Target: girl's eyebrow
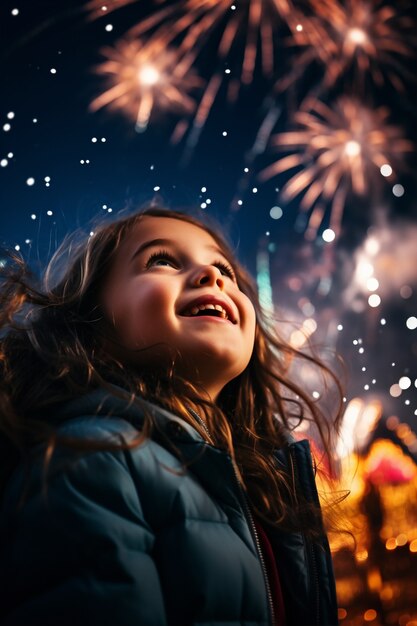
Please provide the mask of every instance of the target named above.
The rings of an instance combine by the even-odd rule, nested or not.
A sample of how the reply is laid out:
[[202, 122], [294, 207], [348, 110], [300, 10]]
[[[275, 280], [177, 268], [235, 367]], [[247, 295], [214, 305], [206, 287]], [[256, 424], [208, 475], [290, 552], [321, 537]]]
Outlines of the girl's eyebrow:
[[[130, 259], [130, 263], [141, 253], [145, 250], [151, 247], [164, 245], [163, 246], [175, 245], [176, 242], [170, 239], [162, 238], [156, 238], [143, 243], [137, 248]], [[228, 258], [222, 250], [218, 247], [214, 245], [207, 245], [206, 248], [214, 251], [219, 254], [221, 254], [224, 258]]]

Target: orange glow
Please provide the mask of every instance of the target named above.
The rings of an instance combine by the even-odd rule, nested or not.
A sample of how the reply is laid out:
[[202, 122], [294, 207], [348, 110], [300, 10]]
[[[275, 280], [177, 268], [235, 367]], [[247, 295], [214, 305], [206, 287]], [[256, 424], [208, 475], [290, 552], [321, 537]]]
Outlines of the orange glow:
[[409, 447], [416, 441], [416, 436], [414, 432], [410, 432], [409, 434], [402, 438], [403, 439], [403, 443]]
[[395, 430], [399, 423], [399, 420], [397, 416], [390, 416], [386, 421], [386, 425], [389, 430]]
[[371, 621], [375, 620], [377, 616], [377, 612], [373, 609], [368, 609], [364, 614], [364, 620], [367, 621]]
[[391, 600], [394, 596], [394, 593], [392, 587], [386, 585], [381, 591], [380, 594], [381, 599], [387, 601]]
[[389, 440], [388, 439], [374, 441], [370, 450], [364, 466], [365, 474], [372, 483], [377, 484], [392, 484], [405, 483], [410, 481], [417, 476], [417, 467], [411, 458], [404, 453], [400, 447]]
[[[415, 588], [415, 561], [417, 553], [417, 481], [416, 466], [413, 459], [404, 453], [402, 448], [391, 441], [376, 439], [371, 445], [365, 458], [361, 455], [344, 457], [341, 466], [339, 489], [350, 488], [351, 481], [363, 481], [364, 488], [358, 493], [354, 490], [341, 504], [341, 518], [347, 518], [356, 541], [354, 546], [341, 542], [337, 545], [334, 537], [330, 536], [337, 579], [338, 602], [347, 612], [346, 619], [339, 613], [339, 620], [348, 626], [359, 626], [365, 624], [379, 625], [383, 620], [382, 611], [386, 611], [386, 615], [395, 615], [395, 619], [386, 623], [407, 626], [409, 622], [416, 621]], [[408, 478], [410, 468], [414, 478]]]
[[345, 619], [347, 615], [347, 611], [343, 608], [338, 608], [338, 616], [339, 620], [341, 620]]
[[381, 575], [379, 570], [376, 567], [371, 569], [368, 572], [368, 588], [374, 591], [379, 591], [382, 587], [382, 580]]
[[396, 537], [396, 545], [399, 546], [404, 546], [407, 542], [407, 537], [403, 532]]
[[392, 527], [387, 525], [384, 525], [380, 532], [380, 535], [381, 539], [386, 540], [393, 536], [393, 532], [394, 532]]
[[365, 549], [364, 549], [357, 552], [356, 551], [355, 557], [358, 562], [362, 562], [367, 560], [368, 556], [368, 551]]
[[409, 435], [411, 431], [410, 427], [406, 424], [402, 423], [397, 427], [396, 432], [399, 438], [403, 438]]

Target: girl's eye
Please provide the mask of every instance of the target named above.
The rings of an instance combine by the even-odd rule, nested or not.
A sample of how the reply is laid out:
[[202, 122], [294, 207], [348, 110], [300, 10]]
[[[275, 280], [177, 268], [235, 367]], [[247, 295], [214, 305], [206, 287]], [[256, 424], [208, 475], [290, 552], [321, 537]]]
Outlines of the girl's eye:
[[222, 273], [227, 276], [233, 280], [235, 280], [236, 276], [234, 271], [232, 267], [228, 264], [222, 261], [218, 261], [213, 264], [213, 265], [219, 268]]
[[176, 260], [169, 252], [165, 251], [157, 251], [150, 255], [146, 263], [146, 269], [154, 265], [160, 266], [165, 265], [175, 266], [177, 264]]
[[[169, 252], [164, 250], [160, 250], [155, 252], [150, 255], [146, 263], [145, 269], [148, 269], [153, 266], [165, 266], [178, 267], [178, 263], [176, 258]], [[213, 266], [217, 267], [221, 272], [222, 274], [228, 276], [232, 280], [236, 280], [236, 276], [234, 271], [232, 267], [228, 264], [220, 260], [214, 262]]]

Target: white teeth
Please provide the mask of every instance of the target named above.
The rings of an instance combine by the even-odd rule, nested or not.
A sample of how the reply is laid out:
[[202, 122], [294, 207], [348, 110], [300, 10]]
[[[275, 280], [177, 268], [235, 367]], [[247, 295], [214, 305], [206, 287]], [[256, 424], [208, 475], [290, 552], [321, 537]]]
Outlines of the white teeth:
[[221, 317], [225, 319], [228, 319], [228, 315], [226, 311], [221, 305], [208, 303], [209, 304], [204, 304], [196, 306], [194, 306], [185, 313], [187, 315], [197, 315], [200, 310], [210, 309], [219, 311], [221, 313]]
[[228, 316], [225, 310], [221, 305], [215, 305], [214, 308], [221, 313], [221, 317], [225, 318], [229, 317]]

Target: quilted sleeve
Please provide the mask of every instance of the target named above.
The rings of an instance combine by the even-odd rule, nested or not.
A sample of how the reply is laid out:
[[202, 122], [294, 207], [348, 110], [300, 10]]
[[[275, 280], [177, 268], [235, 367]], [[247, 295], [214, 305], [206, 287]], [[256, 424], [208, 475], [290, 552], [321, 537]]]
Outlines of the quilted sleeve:
[[[128, 468], [123, 451], [110, 452], [92, 452], [79, 456], [62, 470], [56, 468], [43, 490], [41, 466], [33, 473], [25, 503], [17, 509], [9, 503], [2, 516], [0, 563], [0, 586], [4, 600], [0, 604], [0, 624], [6, 626], [36, 625], [49, 626], [91, 626], [96, 623], [102, 626], [165, 626], [167, 622], [159, 576], [153, 557], [154, 534], [144, 518], [140, 500]], [[24, 480], [19, 487], [16, 482], [12, 491], [17, 501]]]

